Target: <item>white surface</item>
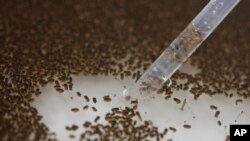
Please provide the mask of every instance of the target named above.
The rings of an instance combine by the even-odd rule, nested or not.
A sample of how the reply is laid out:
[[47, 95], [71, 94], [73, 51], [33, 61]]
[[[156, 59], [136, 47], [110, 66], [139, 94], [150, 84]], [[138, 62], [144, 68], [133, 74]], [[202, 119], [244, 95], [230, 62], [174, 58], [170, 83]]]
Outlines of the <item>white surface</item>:
[[[204, 95], [197, 100], [193, 100], [193, 95], [186, 91], [180, 91], [173, 94], [172, 98], [176, 97], [182, 100], [186, 99], [187, 101], [184, 111], [180, 110], [182, 104], [176, 104], [172, 99], [166, 100], [161, 96], [157, 96], [153, 99], [150, 99], [140, 102], [139, 109], [143, 119], [151, 120], [155, 126], [158, 126], [161, 132], [164, 128], [172, 126], [177, 128], [177, 132], [174, 133], [169, 131], [166, 137], [168, 139], [172, 139], [175, 141], [212, 141], [224, 141], [227, 134], [229, 134], [229, 124], [250, 124], [250, 100], [248, 99], [237, 105], [234, 104], [237, 97], [227, 98], [223, 95], [218, 95], [211, 97]], [[124, 85], [128, 86], [134, 83], [129, 79], [121, 81], [114, 78], [101, 76], [95, 77], [78, 76], [73, 78], [73, 91], [67, 91], [62, 94], [57, 93], [51, 85], [44, 88], [42, 88], [42, 95], [35, 99], [34, 105], [43, 117], [42, 121], [48, 126], [51, 131], [56, 133], [58, 139], [62, 141], [73, 140], [78, 140], [80, 136], [80, 133], [83, 133], [84, 129], [82, 125], [86, 120], [93, 122], [95, 117], [98, 115], [102, 116], [99, 122], [105, 122], [103, 118], [104, 116], [111, 108], [123, 105], [121, 98], [122, 92], [124, 89]], [[96, 97], [98, 101], [95, 105], [93, 102], [86, 103], [83, 97], [79, 97], [75, 94], [78, 90], [83, 95], [88, 95], [89, 98]], [[214, 116], [215, 110], [210, 109], [211, 104], [216, 105], [221, 112], [217, 120]], [[79, 125], [79, 129], [76, 131], [67, 131], [64, 126], [70, 126], [73, 124]], [[99, 110], [94, 113], [90, 107], [87, 111], [82, 109], [87, 103], [91, 108], [91, 104]], [[103, 101], [103, 95], [111, 95], [112, 101], [108, 103]], [[192, 72], [198, 71], [186, 65], [180, 69]], [[192, 125], [191, 129], [182, 128], [184, 123]], [[79, 108], [79, 112], [72, 112], [70, 108]], [[69, 134], [76, 135], [77, 138], [73, 139], [69, 139]], [[218, 120], [222, 121], [222, 127], [217, 124]], [[240, 114], [243, 110], [244, 114]]]

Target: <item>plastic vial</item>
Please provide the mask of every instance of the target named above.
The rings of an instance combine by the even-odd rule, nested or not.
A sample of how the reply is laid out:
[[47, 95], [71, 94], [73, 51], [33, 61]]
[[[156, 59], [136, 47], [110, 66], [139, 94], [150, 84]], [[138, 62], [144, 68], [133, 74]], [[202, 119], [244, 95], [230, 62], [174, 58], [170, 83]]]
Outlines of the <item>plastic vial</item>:
[[139, 98], [144, 98], [151, 95], [155, 94], [174, 73], [201, 44], [214, 30], [221, 22], [239, 2], [241, 0], [211, 0], [202, 10], [192, 21], [180, 34], [161, 55], [157, 59], [144, 73], [141, 77], [131, 89], [125, 95], [126, 97]]

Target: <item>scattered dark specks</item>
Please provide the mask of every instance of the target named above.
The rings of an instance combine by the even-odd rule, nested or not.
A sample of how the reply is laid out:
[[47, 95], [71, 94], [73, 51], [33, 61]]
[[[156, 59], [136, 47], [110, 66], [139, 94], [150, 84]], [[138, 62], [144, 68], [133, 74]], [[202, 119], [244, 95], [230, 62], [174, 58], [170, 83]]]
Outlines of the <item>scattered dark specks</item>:
[[217, 106], [213, 105], [210, 105], [210, 109], [213, 110], [217, 110], [218, 109]]
[[82, 94], [80, 92], [76, 92], [76, 93], [80, 98]]
[[94, 107], [91, 107], [94, 112], [96, 112], [98, 110]]
[[56, 91], [60, 93], [63, 93], [64, 91], [64, 90], [60, 88], [56, 88]]
[[222, 124], [220, 120], [218, 120], [217, 123], [220, 127]]
[[181, 100], [177, 98], [173, 98], [173, 100], [177, 103], [175, 104], [180, 104], [181, 102]]
[[173, 127], [169, 127], [169, 131], [170, 130], [174, 132], [178, 131], [177, 130], [177, 129]]
[[191, 128], [191, 125], [187, 124], [184, 124], [183, 127], [189, 129]]
[[220, 113], [220, 111], [216, 111], [214, 116], [215, 116], [217, 119]]
[[241, 99], [237, 99], [235, 102], [236, 105], [238, 105], [238, 104], [243, 102], [243, 100]]
[[75, 137], [75, 135], [71, 134], [68, 136], [72, 139], [76, 138]]
[[109, 102], [111, 101], [111, 99], [109, 95], [105, 96], [103, 98], [104, 101]]
[[93, 103], [97, 103], [97, 100], [94, 96], [92, 99]]
[[76, 131], [78, 128], [78, 126], [73, 124], [72, 126], [66, 126], [65, 129], [69, 131]]
[[77, 108], [72, 108], [71, 111], [74, 112], [78, 112], [80, 110]]
[[97, 123], [100, 118], [100, 116], [98, 116], [94, 119], [95, 120], [93, 121]]
[[86, 105], [82, 108], [85, 110], [86, 110], [90, 107], [87, 105]]
[[88, 96], [86, 95], [84, 95], [84, 98], [86, 102], [89, 102], [90, 100]]

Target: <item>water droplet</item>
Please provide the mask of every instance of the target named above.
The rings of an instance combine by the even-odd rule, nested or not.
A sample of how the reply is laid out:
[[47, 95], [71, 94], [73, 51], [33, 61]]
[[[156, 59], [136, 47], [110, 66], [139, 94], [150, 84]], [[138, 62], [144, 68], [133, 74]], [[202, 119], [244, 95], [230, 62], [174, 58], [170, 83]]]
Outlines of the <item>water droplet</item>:
[[165, 83], [167, 81], [167, 77], [163, 76], [162, 78]]
[[172, 80], [170, 79], [168, 79], [167, 84], [167, 85], [169, 88], [172, 84]]
[[220, 2], [220, 5], [223, 6], [225, 4], [222, 2]]
[[124, 89], [122, 93], [124, 97], [128, 96], [128, 90], [126, 89]]

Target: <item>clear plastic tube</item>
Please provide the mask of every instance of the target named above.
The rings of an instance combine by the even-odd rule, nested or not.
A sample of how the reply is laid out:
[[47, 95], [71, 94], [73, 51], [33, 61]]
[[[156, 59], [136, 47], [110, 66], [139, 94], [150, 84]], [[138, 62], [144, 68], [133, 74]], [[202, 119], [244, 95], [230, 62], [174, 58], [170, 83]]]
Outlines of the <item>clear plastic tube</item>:
[[192, 21], [180, 34], [170, 45], [158, 58], [141, 77], [136, 83], [136, 85], [131, 88], [126, 95], [127, 97], [138, 98], [143, 98], [156, 93], [163, 85], [173, 74], [201, 44], [214, 30], [229, 13], [239, 2], [241, 0], [211, 0], [202, 10]]

